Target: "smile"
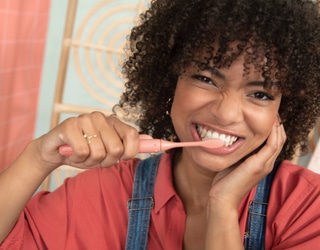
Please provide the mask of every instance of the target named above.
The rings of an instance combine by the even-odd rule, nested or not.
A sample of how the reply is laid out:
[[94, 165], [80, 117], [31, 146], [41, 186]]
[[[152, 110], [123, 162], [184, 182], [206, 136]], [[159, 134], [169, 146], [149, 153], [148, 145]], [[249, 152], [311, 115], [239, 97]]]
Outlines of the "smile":
[[196, 125], [196, 128], [198, 133], [202, 140], [214, 139], [218, 139], [223, 141], [224, 142], [224, 146], [230, 146], [235, 143], [238, 139], [239, 137], [231, 135], [224, 134], [222, 133], [218, 133], [217, 131], [213, 131], [203, 127], [200, 125]]

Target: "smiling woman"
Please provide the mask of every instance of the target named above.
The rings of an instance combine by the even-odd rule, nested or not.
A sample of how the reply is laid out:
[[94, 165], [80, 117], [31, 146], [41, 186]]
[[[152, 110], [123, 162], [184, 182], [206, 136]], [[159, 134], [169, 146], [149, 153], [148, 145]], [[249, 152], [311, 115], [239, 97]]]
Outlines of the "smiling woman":
[[[210, 161], [211, 157], [207, 154], [202, 153], [203, 150], [188, 150], [191, 157], [187, 158], [197, 164], [201, 164], [204, 166], [210, 166], [211, 171], [217, 171], [223, 169], [225, 165], [230, 166], [235, 164], [253, 151], [265, 142], [269, 136], [273, 125], [277, 119], [281, 98], [281, 93], [273, 88], [264, 87], [265, 83], [260, 71], [252, 70], [245, 73], [244, 65], [245, 61], [244, 56], [240, 56], [230, 67], [212, 70], [206, 67], [202, 70], [193, 64], [186, 68], [185, 74], [178, 78], [171, 113], [171, 117], [175, 132], [181, 141], [203, 140], [208, 138], [217, 136], [221, 139], [224, 139], [226, 147], [217, 149], [207, 150], [210, 154], [214, 153], [218, 155]], [[233, 138], [232, 143], [229, 142]]]
[[[320, 113], [320, 18], [317, 5], [312, 0], [210, 0], [153, 0], [149, 9], [140, 15], [140, 20], [130, 33], [123, 70], [126, 81], [124, 91], [111, 116], [96, 112], [67, 119], [42, 136], [30, 142], [25, 150], [7, 170], [0, 175], [0, 213], [4, 218], [0, 224], [1, 250], [11, 245], [24, 249], [156, 249], [256, 249], [317, 249], [320, 241], [320, 175], [290, 162], [298, 146], [305, 151], [308, 135]], [[142, 134], [182, 143], [199, 143], [216, 137], [224, 143], [216, 147], [177, 147], [143, 159], [136, 158], [142, 143]], [[81, 169], [89, 169], [68, 180], [54, 192], [41, 192], [32, 198], [33, 193], [44, 179], [62, 163]], [[134, 117], [137, 128], [120, 120], [119, 113], [127, 119]], [[67, 144], [72, 154], [61, 154], [59, 148]]]

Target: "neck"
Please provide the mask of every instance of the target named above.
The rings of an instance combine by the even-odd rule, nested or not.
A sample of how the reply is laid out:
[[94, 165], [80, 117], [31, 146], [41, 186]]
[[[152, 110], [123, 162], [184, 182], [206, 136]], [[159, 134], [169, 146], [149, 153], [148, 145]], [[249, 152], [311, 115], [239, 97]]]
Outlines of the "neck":
[[187, 212], [190, 209], [202, 209], [207, 207], [208, 194], [212, 184], [212, 181], [215, 175], [214, 173], [204, 170], [197, 166], [192, 165], [183, 155], [183, 150], [182, 152], [176, 153], [173, 159], [173, 177], [175, 188], [178, 194], [182, 201]]

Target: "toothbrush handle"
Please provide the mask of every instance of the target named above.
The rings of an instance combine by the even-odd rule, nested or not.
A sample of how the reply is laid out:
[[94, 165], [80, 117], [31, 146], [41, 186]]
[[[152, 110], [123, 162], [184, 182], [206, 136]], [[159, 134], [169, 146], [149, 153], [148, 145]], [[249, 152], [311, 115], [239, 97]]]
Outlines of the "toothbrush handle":
[[161, 151], [161, 140], [159, 139], [140, 139], [139, 144], [139, 153], [155, 153]]
[[[139, 146], [139, 153], [155, 153], [159, 152], [164, 151], [171, 148], [179, 146], [172, 142], [159, 139], [140, 139]], [[64, 156], [68, 156], [72, 155], [73, 152], [71, 147], [68, 145], [63, 145], [59, 147], [59, 153]]]
[[154, 153], [167, 150], [173, 148], [179, 147], [181, 146], [177, 143], [160, 139], [140, 139], [139, 146], [139, 153]]

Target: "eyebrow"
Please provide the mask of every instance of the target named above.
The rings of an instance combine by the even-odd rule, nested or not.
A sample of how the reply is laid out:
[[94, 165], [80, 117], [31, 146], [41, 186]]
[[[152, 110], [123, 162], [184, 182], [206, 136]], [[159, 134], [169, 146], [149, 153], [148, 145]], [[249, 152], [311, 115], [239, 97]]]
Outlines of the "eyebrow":
[[[205, 65], [204, 69], [205, 71], [209, 71], [211, 73], [215, 75], [221, 79], [225, 80], [226, 78], [224, 74], [219, 71], [219, 70], [214, 67], [207, 65]], [[254, 86], [261, 87], [259, 86], [265, 87], [265, 82], [263, 81], [252, 81], [247, 83], [248, 86]], [[272, 86], [274, 84], [273, 82]]]
[[250, 86], [259, 86], [257, 87], [262, 86], [264, 87], [265, 83], [264, 81], [263, 81], [251, 81], [250, 83], [249, 81], [247, 85]]
[[224, 74], [223, 74], [214, 67], [208, 66], [210, 65], [205, 65], [204, 69], [205, 71], [209, 71], [211, 73], [215, 75], [221, 79], [225, 80], [226, 78]]
[[[214, 67], [207, 65], [205, 65], [203, 69], [203, 70], [208, 71], [214, 75], [218, 77], [223, 80], [227, 79], [226, 78], [224, 74], [219, 71], [219, 70]], [[252, 81], [247, 83], [248, 86], [254, 86], [261, 87], [261, 86], [265, 89], [266, 89], [265, 85], [265, 81]], [[278, 84], [276, 82], [272, 82], [271, 85], [271, 86], [278, 87]]]

